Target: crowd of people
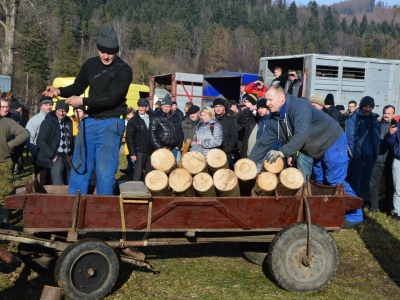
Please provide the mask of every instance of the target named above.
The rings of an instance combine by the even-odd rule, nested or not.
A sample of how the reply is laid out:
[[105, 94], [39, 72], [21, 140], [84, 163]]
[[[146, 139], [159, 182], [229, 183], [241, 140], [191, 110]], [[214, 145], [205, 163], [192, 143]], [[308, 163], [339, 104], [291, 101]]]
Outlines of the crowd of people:
[[[263, 161], [274, 162], [279, 157], [284, 158], [286, 166], [295, 166], [302, 172], [305, 182], [309, 176], [319, 183], [330, 185], [343, 184], [348, 194], [361, 197], [372, 214], [380, 209], [390, 214], [394, 207], [393, 219], [400, 222], [400, 142], [399, 123], [394, 122], [395, 108], [389, 105], [384, 107], [382, 120], [378, 121], [378, 114], [373, 111], [375, 104], [373, 97], [365, 96], [359, 102], [349, 101], [347, 111], [340, 105], [335, 106], [335, 97], [331, 93], [324, 98], [316, 93], [308, 99], [302, 98], [302, 82], [299, 77], [300, 71], [290, 69], [285, 74], [279, 66], [274, 69], [275, 78], [267, 88], [261, 75], [256, 81], [241, 85], [239, 99], [227, 99], [222, 95], [217, 96], [210, 107], [200, 107], [188, 101], [181, 112], [169, 93], [152, 108], [147, 98], [139, 98], [137, 111], [126, 106], [125, 99], [132, 76], [132, 69], [117, 55], [119, 48], [117, 37], [113, 27], [107, 27], [100, 32], [97, 43], [99, 55], [84, 62], [73, 84], [64, 88], [47, 87], [40, 101], [40, 112], [25, 122], [19, 100], [1, 98], [0, 155], [0, 172], [5, 179], [0, 184], [1, 227], [9, 227], [7, 211], [3, 207], [4, 197], [12, 192], [14, 167], [20, 159], [23, 147], [27, 147], [34, 159], [35, 175], [40, 184], [69, 184], [68, 193], [75, 194], [78, 190], [83, 194], [87, 194], [95, 177], [97, 194], [109, 195], [114, 193], [116, 173], [118, 169], [121, 141], [125, 142], [125, 153], [128, 165], [125, 171], [132, 181], [142, 181], [151, 170], [150, 156], [157, 149], [169, 149], [179, 163], [184, 143], [190, 139], [190, 151], [200, 151], [205, 157], [212, 148], [218, 148], [226, 153], [229, 168], [233, 169], [234, 163], [241, 158], [247, 158], [255, 162], [259, 169]], [[346, 212], [344, 228], [359, 227], [363, 222], [363, 210], [359, 209]], [[383, 178], [386, 185], [386, 196], [380, 203], [378, 190]], [[79, 97], [88, 86], [90, 86], [89, 97]], [[53, 99], [59, 96], [67, 99], [57, 101], [53, 110]], [[67, 113], [73, 106], [74, 116], [70, 118]]]

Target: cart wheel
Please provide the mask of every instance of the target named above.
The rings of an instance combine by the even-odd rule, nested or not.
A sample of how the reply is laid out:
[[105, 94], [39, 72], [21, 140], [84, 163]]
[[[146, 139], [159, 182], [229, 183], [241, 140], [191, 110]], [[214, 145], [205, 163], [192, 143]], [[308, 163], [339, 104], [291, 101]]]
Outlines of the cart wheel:
[[257, 265], [262, 266], [267, 256], [269, 247], [269, 243], [263, 243], [254, 242], [250, 243], [240, 243], [240, 246], [243, 252], [244, 257], [249, 261]]
[[104, 298], [112, 289], [117, 279], [119, 271], [119, 262], [116, 254], [112, 248], [102, 241], [95, 239], [83, 239], [68, 246], [60, 256], [56, 263], [55, 272], [55, 280], [58, 285], [63, 288], [65, 295], [71, 299], [87, 299], [91, 300]]
[[296, 223], [282, 229], [274, 238], [270, 246], [267, 259], [270, 272], [273, 278], [279, 286], [288, 291], [298, 291], [302, 292], [311, 291], [316, 292], [322, 290], [331, 282], [335, 275], [339, 264], [339, 255], [336, 243], [330, 234], [323, 228], [312, 223], [311, 234], [312, 238], [311, 243], [311, 264], [309, 268], [303, 264], [303, 259], [306, 255], [307, 251], [307, 224], [305, 223]]
[[33, 270], [39, 273], [42, 273], [54, 269], [57, 258], [56, 253], [54, 249], [32, 244], [18, 243], [18, 253], [20, 258], [24, 263], [26, 265]]

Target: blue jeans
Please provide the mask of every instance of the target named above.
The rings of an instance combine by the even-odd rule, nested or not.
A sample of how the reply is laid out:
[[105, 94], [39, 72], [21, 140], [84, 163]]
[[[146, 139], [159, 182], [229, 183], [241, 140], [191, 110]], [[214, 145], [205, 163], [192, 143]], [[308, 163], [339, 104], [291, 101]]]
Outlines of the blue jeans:
[[297, 168], [302, 174], [304, 179], [304, 183], [306, 183], [307, 174], [310, 177], [312, 173], [314, 159], [302, 153], [299, 153], [298, 157], [296, 162]]
[[[119, 164], [119, 152], [124, 130], [124, 120], [114, 118], [99, 120], [90, 117], [82, 119], [76, 141], [73, 159], [73, 165], [77, 168], [80, 157], [82, 161], [80, 168], [76, 171], [72, 169], [69, 184], [69, 194], [75, 194], [77, 190], [81, 190], [81, 194], [87, 194], [88, 189], [93, 171], [95, 169], [97, 178], [96, 191], [98, 195], [113, 195], [116, 182], [115, 177]], [[80, 154], [79, 134], [82, 134], [82, 150]]]
[[171, 150], [171, 151], [175, 158], [176, 159], [176, 163], [179, 164], [181, 157], [181, 153], [178, 149], [174, 148], [172, 149]]
[[[329, 185], [344, 184], [344, 188], [347, 193], [353, 196], [356, 196], [351, 186], [346, 181], [348, 165], [347, 142], [346, 136], [344, 133], [340, 138], [327, 149], [322, 158], [314, 160], [314, 168], [315, 180], [316, 182]], [[363, 221], [362, 209], [355, 210], [346, 211], [345, 220], [351, 222], [359, 222]]]
[[347, 180], [353, 189], [357, 196], [363, 199], [364, 205], [367, 198], [369, 190], [372, 171], [374, 167], [375, 163], [373, 160], [368, 160], [360, 158], [358, 159], [352, 159], [349, 164], [347, 176]]

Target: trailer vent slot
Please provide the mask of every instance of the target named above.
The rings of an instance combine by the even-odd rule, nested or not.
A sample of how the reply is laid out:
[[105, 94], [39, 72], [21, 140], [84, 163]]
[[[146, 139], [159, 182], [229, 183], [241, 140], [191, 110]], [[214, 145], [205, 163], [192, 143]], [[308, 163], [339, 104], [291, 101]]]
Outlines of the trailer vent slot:
[[363, 68], [359, 68], [343, 67], [343, 71], [342, 78], [345, 79], [351, 79], [364, 80], [365, 78], [365, 69]]
[[338, 78], [338, 67], [336, 66], [331, 66], [317, 65], [316, 68], [316, 75], [319, 77], [334, 78]]

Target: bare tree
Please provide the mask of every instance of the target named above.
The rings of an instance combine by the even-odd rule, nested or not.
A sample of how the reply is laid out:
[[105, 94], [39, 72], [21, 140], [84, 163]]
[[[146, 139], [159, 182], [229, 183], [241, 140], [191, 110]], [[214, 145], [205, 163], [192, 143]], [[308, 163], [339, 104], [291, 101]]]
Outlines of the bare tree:
[[117, 17], [113, 21], [113, 26], [117, 34], [119, 45], [119, 52], [118, 54], [121, 58], [121, 56], [125, 50], [125, 48], [129, 41], [129, 35], [127, 23], [125, 19], [123, 17], [122, 19]]
[[13, 77], [13, 64], [14, 58], [15, 38], [15, 34], [16, 18], [19, 4], [19, 0], [0, 0], [0, 4], [5, 14], [5, 21], [0, 20], [0, 24], [4, 27], [4, 42], [3, 46], [0, 50], [1, 64], [1, 74], [8, 76]]

